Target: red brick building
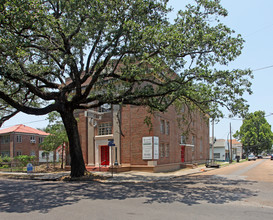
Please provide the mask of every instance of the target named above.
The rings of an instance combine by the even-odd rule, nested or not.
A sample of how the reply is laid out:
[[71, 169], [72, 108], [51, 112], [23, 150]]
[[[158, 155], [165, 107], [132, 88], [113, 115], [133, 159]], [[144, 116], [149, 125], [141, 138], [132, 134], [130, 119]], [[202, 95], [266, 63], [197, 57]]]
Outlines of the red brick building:
[[[90, 110], [85, 112], [81, 111], [77, 112], [79, 119], [79, 129], [84, 160], [87, 166], [91, 168], [104, 166], [109, 167], [113, 166], [121, 171], [124, 170], [142, 170], [156, 172], [176, 170], [181, 168], [185, 163], [202, 162], [209, 158], [209, 127], [208, 118], [197, 111], [190, 116], [186, 112], [178, 113], [174, 106], [171, 106], [166, 113], [156, 113], [151, 116], [147, 113], [147, 109], [143, 107], [127, 105], [126, 106], [112, 105], [105, 105], [95, 111]], [[178, 119], [182, 113], [191, 119], [187, 123], [183, 123], [179, 126]], [[147, 116], [149, 116], [149, 126], [143, 121], [147, 120]], [[108, 146], [114, 144], [116, 146]]]
[[20, 155], [28, 155], [35, 156], [39, 158], [39, 145], [47, 135], [50, 135], [47, 133], [21, 124], [19, 125], [13, 126], [5, 129], [1, 129], [0, 132], [0, 155], [3, 156], [9, 156], [13, 158], [14, 157]]

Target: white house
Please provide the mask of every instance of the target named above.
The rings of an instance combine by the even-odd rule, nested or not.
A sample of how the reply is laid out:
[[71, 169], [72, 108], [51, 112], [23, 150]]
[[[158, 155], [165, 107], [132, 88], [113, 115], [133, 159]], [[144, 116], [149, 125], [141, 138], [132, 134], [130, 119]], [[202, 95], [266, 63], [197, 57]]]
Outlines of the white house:
[[[214, 155], [213, 159], [220, 161], [227, 161], [229, 160], [230, 144], [230, 140], [221, 139], [217, 139], [214, 144], [214, 151], [213, 149]], [[241, 159], [242, 157], [242, 144], [236, 140], [234, 139], [232, 139], [232, 159], [235, 160], [236, 158], [236, 156], [240, 156]], [[212, 158], [212, 139], [210, 142], [210, 158]]]
[[[48, 152], [42, 151], [44, 150], [40, 150], [39, 153], [39, 162], [53, 162], [54, 158], [54, 152], [52, 151]], [[60, 154], [56, 153], [56, 158], [55, 162], [59, 162], [59, 155]]]
[[[225, 150], [227, 146], [226, 146], [227, 144], [225, 139], [217, 139], [214, 144], [214, 148], [213, 153], [214, 151], [214, 156], [213, 158], [216, 160], [221, 161], [225, 161], [226, 159]], [[210, 154], [210, 158], [212, 158], [212, 142], [211, 141]]]

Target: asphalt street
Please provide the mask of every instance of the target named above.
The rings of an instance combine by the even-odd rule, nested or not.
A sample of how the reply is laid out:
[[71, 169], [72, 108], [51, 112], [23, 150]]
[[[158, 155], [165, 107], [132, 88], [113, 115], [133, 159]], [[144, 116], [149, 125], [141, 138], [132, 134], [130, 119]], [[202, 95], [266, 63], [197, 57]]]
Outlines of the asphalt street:
[[[23, 219], [68, 219], [139, 219], [143, 220], [148, 219], [164, 219], [168, 218], [191, 219], [218, 219], [272, 219], [273, 213], [273, 194], [272, 190], [273, 176], [273, 161], [267, 159], [240, 163], [226, 167], [196, 174], [184, 175], [169, 175], [170, 178], [159, 178], [158, 179], [152, 178], [148, 181], [128, 182], [130, 181], [120, 182], [69, 182], [47, 181], [25, 180], [16, 180], [0, 178], [0, 219]], [[260, 176], [263, 172], [264, 179]]]

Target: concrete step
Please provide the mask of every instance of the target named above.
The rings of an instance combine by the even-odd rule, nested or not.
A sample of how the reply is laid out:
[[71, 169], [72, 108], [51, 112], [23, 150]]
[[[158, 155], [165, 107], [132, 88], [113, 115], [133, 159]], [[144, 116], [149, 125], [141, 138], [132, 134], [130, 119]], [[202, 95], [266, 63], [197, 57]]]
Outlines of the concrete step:
[[92, 166], [86, 166], [87, 171], [94, 172], [99, 172], [97, 171], [102, 172], [108, 172], [109, 171], [109, 167], [101, 166], [102, 167]]

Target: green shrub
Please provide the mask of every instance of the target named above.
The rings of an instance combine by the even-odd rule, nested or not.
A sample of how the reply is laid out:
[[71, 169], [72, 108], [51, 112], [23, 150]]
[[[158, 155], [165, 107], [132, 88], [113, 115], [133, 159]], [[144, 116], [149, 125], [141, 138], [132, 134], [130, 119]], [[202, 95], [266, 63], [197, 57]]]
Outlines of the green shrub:
[[4, 165], [0, 168], [9, 168], [9, 165]]
[[10, 162], [11, 160], [11, 158], [7, 156], [3, 156], [5, 157], [0, 157], [0, 163], [3, 162]]
[[33, 162], [35, 158], [35, 156], [21, 155], [17, 156], [14, 158], [14, 159], [18, 161], [19, 162], [19, 166], [21, 166], [25, 167], [28, 163]]

